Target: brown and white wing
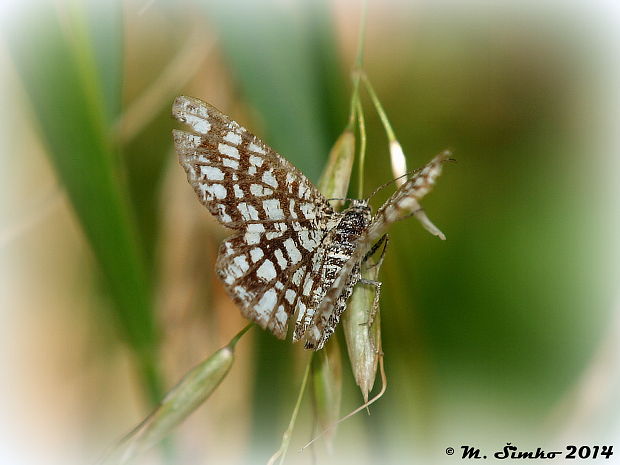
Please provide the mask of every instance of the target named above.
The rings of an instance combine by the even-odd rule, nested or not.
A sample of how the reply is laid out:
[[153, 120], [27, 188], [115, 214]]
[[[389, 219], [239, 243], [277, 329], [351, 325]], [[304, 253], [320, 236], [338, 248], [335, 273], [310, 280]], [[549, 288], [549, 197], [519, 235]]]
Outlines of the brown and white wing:
[[232, 298], [240, 307], [243, 315], [268, 330], [282, 340], [286, 337], [289, 318], [294, 318], [297, 313], [302, 312], [312, 304], [308, 291], [305, 287], [323, 240], [325, 233], [320, 230], [287, 231], [283, 232], [258, 232], [240, 233], [225, 240], [221, 246], [216, 267], [218, 274]]
[[[328, 203], [316, 188], [300, 171], [251, 133], [211, 105], [198, 99], [182, 96], [175, 99], [172, 112], [174, 117], [189, 126], [193, 132], [173, 130], [175, 146], [180, 162], [199, 199], [222, 224], [233, 229], [245, 230], [251, 224], [262, 225], [266, 231], [283, 229], [280, 223], [286, 222], [288, 227], [306, 229], [314, 226], [321, 216], [333, 212]], [[255, 231], [263, 229], [256, 226]]]
[[240, 232], [223, 242], [218, 258], [216, 269], [228, 292], [241, 308], [243, 315], [282, 338], [286, 336], [288, 318], [309, 302], [302, 291], [317, 249], [323, 241], [325, 233], [321, 227], [334, 212], [325, 199], [307, 178], [292, 165], [251, 133], [207, 103], [188, 97], [177, 97], [173, 107], [173, 116], [191, 128], [192, 132], [175, 130], [173, 134], [179, 159], [199, 199], [222, 224]]

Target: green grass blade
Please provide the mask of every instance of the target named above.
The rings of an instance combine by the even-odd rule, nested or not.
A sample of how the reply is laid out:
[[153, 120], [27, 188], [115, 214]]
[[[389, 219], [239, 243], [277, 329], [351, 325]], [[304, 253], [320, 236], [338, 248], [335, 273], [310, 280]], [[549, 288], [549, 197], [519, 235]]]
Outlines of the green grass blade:
[[114, 123], [121, 113], [123, 77], [123, 14], [121, 1], [115, 0], [103, 2], [92, 0], [85, 3], [85, 22], [92, 47], [92, 51], [97, 73], [99, 78], [106, 117], [106, 122], [110, 125]]
[[[349, 186], [355, 154], [355, 136], [352, 130], [346, 129], [336, 141], [330, 152], [326, 166], [317, 186], [323, 195], [328, 199], [345, 198], [347, 194]], [[332, 201], [331, 205], [336, 208], [341, 207], [345, 201]]]
[[[108, 124], [120, 101], [120, 64], [112, 67], [111, 62], [121, 63], [120, 39], [108, 37], [115, 46], [97, 55], [92, 45], [85, 12], [78, 4], [58, 9], [44, 1], [33, 8], [23, 8], [19, 19], [12, 23], [20, 26], [5, 30], [12, 56], [33, 110], [35, 121], [47, 146], [50, 159], [66, 191], [102, 271], [113, 302], [114, 317], [137, 355], [152, 398], [159, 398], [158, 376], [155, 364], [156, 328], [152, 313], [151, 286], [146, 274], [142, 252], [116, 160], [118, 152], [112, 141]], [[104, 26], [102, 18], [95, 34], [99, 43], [105, 42], [105, 35], [120, 32], [120, 24]], [[108, 11], [106, 18], [112, 21], [120, 21], [118, 2], [108, 2], [98, 7]]]

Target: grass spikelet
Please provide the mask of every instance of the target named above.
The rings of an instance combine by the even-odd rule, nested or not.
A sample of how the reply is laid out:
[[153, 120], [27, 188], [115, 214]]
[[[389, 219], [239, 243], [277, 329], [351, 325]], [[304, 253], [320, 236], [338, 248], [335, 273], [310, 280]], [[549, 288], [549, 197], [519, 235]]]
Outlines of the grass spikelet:
[[[330, 152], [327, 164], [317, 186], [326, 198], [330, 198], [341, 199], [346, 197], [349, 185], [355, 154], [355, 137], [352, 130], [346, 129], [337, 139]], [[337, 208], [343, 205], [343, 201], [336, 201], [331, 204]]]
[[[347, 310], [343, 315], [343, 326], [351, 366], [356, 383], [359, 387], [366, 402], [374, 384], [377, 369], [377, 365], [381, 351], [380, 313], [378, 307], [372, 316], [375, 294], [375, 289], [371, 286], [360, 284], [355, 289], [349, 303]], [[363, 278], [370, 280], [377, 280], [380, 266], [373, 256], [366, 262], [368, 266], [362, 271]]]
[[156, 409], [137, 426], [112, 450], [100, 461], [100, 465], [125, 464], [131, 460], [160, 442], [178, 425], [206, 401], [227, 375], [234, 361], [234, 351], [236, 343], [253, 325], [250, 324], [237, 334], [228, 345], [224, 346], [202, 362], [190, 370], [167, 394]]

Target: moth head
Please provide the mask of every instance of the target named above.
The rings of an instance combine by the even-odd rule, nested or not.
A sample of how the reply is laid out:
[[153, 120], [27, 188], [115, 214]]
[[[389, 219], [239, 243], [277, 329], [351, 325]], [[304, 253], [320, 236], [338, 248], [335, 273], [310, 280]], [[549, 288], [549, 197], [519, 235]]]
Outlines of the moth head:
[[362, 215], [367, 221], [370, 221], [372, 215], [371, 213], [371, 209], [368, 203], [368, 200], [364, 199], [352, 199], [351, 203], [347, 211], [354, 213], [358, 215]]

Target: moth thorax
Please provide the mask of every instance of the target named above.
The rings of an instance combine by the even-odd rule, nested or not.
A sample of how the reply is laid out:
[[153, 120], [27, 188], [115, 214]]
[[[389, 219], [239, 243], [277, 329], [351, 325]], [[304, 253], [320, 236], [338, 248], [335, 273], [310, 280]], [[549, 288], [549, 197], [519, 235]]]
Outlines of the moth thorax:
[[349, 235], [360, 236], [366, 231], [371, 221], [371, 212], [370, 208], [365, 200], [353, 200], [351, 206], [343, 212], [343, 215], [337, 227], [337, 230], [342, 233]]

